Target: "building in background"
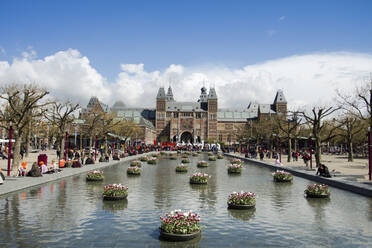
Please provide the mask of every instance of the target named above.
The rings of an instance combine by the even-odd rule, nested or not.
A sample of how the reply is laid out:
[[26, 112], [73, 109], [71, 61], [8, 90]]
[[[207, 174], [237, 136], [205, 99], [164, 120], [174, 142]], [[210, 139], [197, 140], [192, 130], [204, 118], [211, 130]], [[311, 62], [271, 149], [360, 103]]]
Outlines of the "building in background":
[[239, 128], [247, 124], [247, 122], [263, 118], [267, 118], [279, 114], [286, 114], [287, 110], [287, 102], [282, 90], [278, 90], [272, 104], [249, 103], [247, 108], [237, 109], [229, 109], [219, 108], [218, 103], [218, 97], [215, 89], [211, 87], [208, 93], [206, 88], [202, 86], [199, 98], [197, 101], [184, 102], [176, 101], [171, 87], [169, 87], [166, 93], [164, 87], [160, 87], [156, 97], [156, 105], [155, 109], [141, 108], [132, 108], [128, 107], [121, 101], [117, 101], [111, 108], [99, 101], [97, 97], [92, 97], [89, 102], [86, 108], [82, 109], [80, 116], [82, 119], [88, 115], [93, 111], [110, 112], [115, 114], [116, 118], [133, 121], [143, 129], [143, 135], [136, 139], [148, 144], [152, 144], [155, 140], [158, 142], [183, 142], [200, 143], [204, 141], [213, 142], [235, 142], [235, 135]]

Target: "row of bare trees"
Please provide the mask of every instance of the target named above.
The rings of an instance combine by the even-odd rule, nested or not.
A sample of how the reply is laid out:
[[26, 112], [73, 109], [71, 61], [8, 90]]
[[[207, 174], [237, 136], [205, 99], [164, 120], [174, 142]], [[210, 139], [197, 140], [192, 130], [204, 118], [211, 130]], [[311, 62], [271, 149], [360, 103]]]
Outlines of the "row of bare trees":
[[287, 143], [288, 158], [288, 162], [291, 162], [292, 142], [296, 147], [297, 137], [308, 137], [312, 139], [315, 152], [315, 159], [317, 167], [321, 163], [322, 157], [322, 145], [331, 143], [334, 144], [346, 144], [348, 153], [348, 161], [353, 161], [354, 157], [353, 151], [355, 145], [366, 148], [368, 127], [372, 130], [371, 108], [372, 96], [372, 84], [367, 83], [360, 87], [356, 87], [355, 91], [349, 94], [338, 92], [337, 103], [335, 106], [315, 106], [305, 110], [289, 111], [286, 115], [266, 116], [254, 121], [248, 123], [243, 127], [237, 130], [236, 136], [238, 140], [243, 141], [254, 139], [258, 144], [266, 141], [269, 145], [270, 152], [273, 150], [274, 139], [280, 139]]
[[82, 140], [83, 136], [89, 138], [89, 146], [92, 146], [94, 137], [98, 137], [105, 140], [105, 149], [107, 152], [107, 138], [109, 133], [115, 134], [123, 138], [125, 141], [135, 136], [140, 136], [142, 129], [132, 121], [117, 119], [113, 113], [97, 112], [90, 113], [84, 120], [77, 124], [77, 113], [81, 105], [68, 101], [62, 101], [49, 97], [49, 92], [45, 89], [41, 88], [34, 84], [11, 84], [0, 87], [0, 127], [9, 132], [11, 126], [13, 129], [13, 139], [15, 140], [12, 166], [12, 170], [18, 167], [21, 158], [20, 154], [21, 146], [25, 146], [27, 156], [30, 149], [30, 142], [33, 136], [37, 133], [39, 137], [45, 138], [50, 148], [51, 144], [55, 142], [62, 156], [65, 151], [65, 132], [73, 133], [75, 128], [79, 127], [80, 145], [81, 150]]

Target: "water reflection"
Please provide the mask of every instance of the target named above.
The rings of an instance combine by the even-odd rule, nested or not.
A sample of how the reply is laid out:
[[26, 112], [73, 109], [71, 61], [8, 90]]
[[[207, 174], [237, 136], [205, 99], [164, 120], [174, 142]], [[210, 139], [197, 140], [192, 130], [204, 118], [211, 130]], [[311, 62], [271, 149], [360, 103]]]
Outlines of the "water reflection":
[[256, 208], [254, 208], [250, 209], [244, 210], [228, 209], [229, 216], [233, 217], [234, 218], [239, 219], [244, 221], [248, 221], [255, 216]]
[[103, 201], [102, 209], [105, 210], [109, 211], [113, 213], [117, 212], [118, 211], [124, 210], [128, 205], [128, 200], [126, 199], [122, 199], [124, 200], [112, 201]]
[[161, 248], [197, 248], [199, 247], [199, 243], [202, 237], [202, 235], [199, 235], [198, 237], [192, 240], [180, 242], [171, 242], [163, 240], [159, 235], [159, 243]]
[[[189, 172], [185, 174], [176, 174], [174, 169], [179, 160], [160, 159], [156, 166], [143, 165], [143, 174], [135, 178], [127, 177], [126, 170], [128, 163], [124, 163], [104, 169], [105, 177], [104, 182], [86, 182], [84, 174], [4, 196], [0, 196], [0, 247], [88, 247], [92, 246], [111, 247], [122, 244], [127, 244], [131, 247], [204, 247], [241, 247], [252, 246], [269, 247], [274, 243], [286, 247], [304, 247], [310, 242], [315, 247], [365, 247], [372, 242], [372, 203], [371, 199], [332, 188], [332, 199], [305, 199], [302, 192], [310, 182], [297, 177], [292, 184], [274, 184], [272, 178], [271, 171], [259, 166], [245, 164], [241, 177], [227, 174], [225, 160], [218, 160], [202, 171], [212, 175], [207, 185], [189, 185], [189, 175], [199, 170], [195, 163], [206, 158], [203, 154], [198, 158], [190, 156]], [[190, 209], [199, 214], [206, 226], [200, 239], [182, 243], [158, 241], [159, 216], [172, 210], [180, 208], [186, 210]], [[226, 202], [229, 193], [242, 190], [254, 191], [257, 195], [257, 210], [228, 210]], [[110, 183], [121, 183], [129, 187], [129, 200], [108, 202], [102, 200], [103, 186]], [[239, 240], [235, 237], [254, 237]], [[330, 234], [329, 238], [324, 238], [324, 233]], [[332, 241], [335, 236], [337, 241]]]

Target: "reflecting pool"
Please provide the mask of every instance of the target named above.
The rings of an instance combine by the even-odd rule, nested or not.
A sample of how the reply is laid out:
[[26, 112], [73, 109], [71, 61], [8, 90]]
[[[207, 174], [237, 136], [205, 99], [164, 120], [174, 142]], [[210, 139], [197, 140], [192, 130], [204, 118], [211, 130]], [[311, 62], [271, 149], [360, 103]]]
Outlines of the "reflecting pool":
[[[104, 169], [105, 177], [104, 182], [86, 182], [83, 174], [12, 194], [0, 196], [0, 245], [11, 247], [365, 247], [372, 243], [372, 199], [337, 189], [331, 187], [331, 199], [305, 199], [302, 192], [311, 181], [296, 177], [293, 183], [274, 183], [269, 169], [246, 163], [241, 175], [229, 175], [227, 171], [228, 159], [209, 161], [209, 168], [197, 168], [196, 163], [202, 159], [207, 160], [207, 154], [200, 154], [198, 158], [190, 156], [189, 173], [175, 173], [175, 167], [181, 160], [160, 159], [157, 165], [142, 164], [142, 176], [128, 177], [126, 173], [129, 163], [123, 163]], [[175, 209], [193, 210], [201, 215], [203, 231], [200, 239], [183, 243], [172, 243], [159, 240], [160, 215]], [[228, 210], [226, 201], [229, 193], [240, 190], [256, 192], [257, 196], [256, 208], [249, 210]], [[121, 183], [129, 187], [129, 197], [126, 201], [104, 202], [101, 196], [103, 186], [110, 183]], [[206, 172], [212, 176], [208, 185], [190, 185], [188, 176], [196, 171]]]

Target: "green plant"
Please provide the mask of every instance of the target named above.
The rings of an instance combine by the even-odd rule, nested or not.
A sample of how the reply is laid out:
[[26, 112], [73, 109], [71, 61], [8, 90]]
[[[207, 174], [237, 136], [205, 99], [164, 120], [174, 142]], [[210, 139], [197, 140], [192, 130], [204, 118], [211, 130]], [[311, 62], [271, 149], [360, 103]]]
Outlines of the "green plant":
[[233, 205], [255, 205], [256, 203], [256, 197], [255, 193], [251, 192], [245, 192], [241, 191], [240, 193], [238, 192], [234, 192], [229, 195], [227, 203]]
[[161, 230], [167, 233], [174, 234], [191, 234], [197, 232], [201, 230], [200, 221], [200, 216], [197, 215], [190, 212], [182, 213], [181, 210], [176, 210], [169, 213], [166, 213], [164, 217], [160, 217], [161, 221]]

